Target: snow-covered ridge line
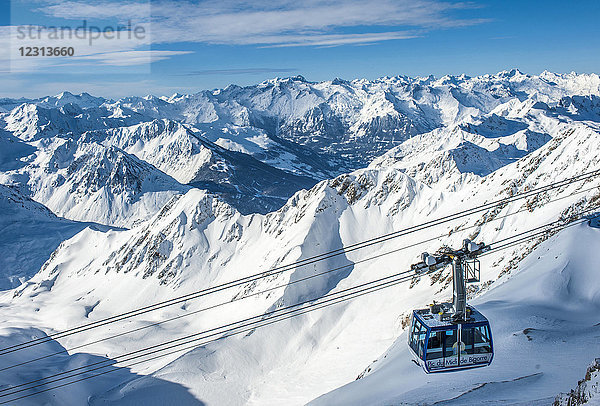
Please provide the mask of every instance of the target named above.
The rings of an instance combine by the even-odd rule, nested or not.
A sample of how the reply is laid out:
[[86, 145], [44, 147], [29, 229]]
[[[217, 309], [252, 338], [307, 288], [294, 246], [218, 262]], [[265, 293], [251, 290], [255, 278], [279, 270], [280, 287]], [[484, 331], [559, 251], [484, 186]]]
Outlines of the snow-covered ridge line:
[[[43, 111], [64, 110], [73, 117], [83, 115], [76, 130], [96, 125], [95, 121], [101, 116], [108, 127], [131, 125], [157, 118], [168, 118], [196, 126], [211, 124], [212, 131], [225, 125], [262, 130], [272, 139], [282, 139], [306, 146], [316, 151], [338, 158], [337, 165], [344, 164], [346, 169], [354, 169], [411, 136], [488, 113], [501, 104], [512, 99], [523, 100], [527, 98], [547, 104], [551, 107], [559, 106], [561, 98], [576, 96], [600, 96], [600, 79], [597, 74], [554, 74], [545, 72], [538, 76], [524, 74], [515, 69], [492, 75], [469, 77], [464, 75], [433, 78], [386, 77], [373, 80], [357, 79], [351, 81], [337, 80], [318, 82], [309, 82], [299, 77], [269, 80], [257, 85], [243, 87], [232, 85], [225, 88], [186, 95], [177, 94], [170, 97], [127, 97], [116, 101], [97, 98], [84, 94], [77, 96], [66, 93], [57, 96], [28, 101], [19, 107], [5, 100], [6, 110], [15, 109], [8, 117], [12, 129], [18, 128], [18, 110], [32, 104]], [[243, 148], [242, 138], [222, 133], [221, 138], [235, 148]], [[43, 129], [46, 133], [60, 130], [61, 114], [53, 118], [53, 128]], [[21, 129], [27, 137], [33, 137], [30, 130]], [[582, 102], [573, 98], [571, 105], [578, 105]], [[40, 118], [40, 123], [48, 121]]]
[[[600, 82], [595, 74], [544, 74], [532, 76], [513, 70], [478, 77], [446, 76], [441, 79], [397, 77], [368, 80], [309, 82], [299, 77], [270, 80], [254, 86], [229, 86], [223, 89], [169, 97], [127, 97], [116, 101], [65, 92], [57, 96], [23, 102], [1, 115], [4, 131], [0, 136], [0, 144], [20, 144], [20, 156], [0, 157], [0, 169], [7, 168], [6, 173], [0, 173], [0, 183], [21, 184], [37, 200], [55, 209], [57, 205], [43, 198], [36, 185], [41, 167], [53, 174], [66, 158], [58, 159], [53, 150], [59, 142], [93, 142], [108, 147], [116, 147], [154, 166], [179, 182], [215, 192], [244, 213], [273, 211], [280, 207], [293, 193], [316, 183], [368, 165], [387, 165], [390, 160], [403, 160], [406, 172], [422, 181], [431, 182], [456, 171], [484, 176], [520, 158], [545, 144], [564, 123], [597, 122], [600, 103]], [[129, 225], [148, 217], [136, 211], [135, 220], [109, 216], [95, 221], [117, 221], [116, 225]], [[91, 220], [86, 214], [58, 210], [58, 214], [77, 220]], [[109, 193], [99, 199], [110, 200], [113, 194]], [[111, 202], [101, 202], [107, 209]], [[437, 162], [428, 158], [433, 153]]]

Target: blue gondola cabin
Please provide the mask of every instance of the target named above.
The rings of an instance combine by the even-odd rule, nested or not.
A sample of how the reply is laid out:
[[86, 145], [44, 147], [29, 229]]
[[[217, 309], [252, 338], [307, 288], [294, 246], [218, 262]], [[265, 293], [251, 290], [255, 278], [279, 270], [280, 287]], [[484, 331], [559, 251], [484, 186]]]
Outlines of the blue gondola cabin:
[[408, 338], [410, 350], [416, 362], [428, 373], [461, 370], [491, 365], [493, 357], [493, 345], [490, 326], [488, 320], [473, 307], [467, 305], [467, 316], [465, 321], [458, 322], [453, 320], [451, 316], [451, 304], [446, 303], [432, 305], [428, 308], [413, 311]]

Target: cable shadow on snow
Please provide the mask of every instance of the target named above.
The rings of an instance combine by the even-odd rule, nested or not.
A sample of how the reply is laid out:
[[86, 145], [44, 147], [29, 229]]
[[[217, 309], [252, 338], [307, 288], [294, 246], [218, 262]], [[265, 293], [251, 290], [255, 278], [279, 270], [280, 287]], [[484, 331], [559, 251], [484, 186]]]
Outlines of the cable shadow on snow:
[[[155, 405], [200, 406], [205, 404], [194, 397], [185, 386], [158, 378], [136, 374], [125, 368], [113, 366], [114, 360], [107, 357], [86, 353], [68, 354], [63, 346], [56, 341], [52, 340], [25, 349], [0, 356], [2, 368], [21, 363], [50, 354], [61, 352], [63, 353], [28, 364], [5, 370], [0, 372], [0, 403], [19, 405], [58, 404], [66, 406], [87, 404], [91, 406], [106, 405]], [[10, 328], [0, 330], [0, 348], [6, 348], [38, 338], [47, 337], [44, 332], [35, 328]]]

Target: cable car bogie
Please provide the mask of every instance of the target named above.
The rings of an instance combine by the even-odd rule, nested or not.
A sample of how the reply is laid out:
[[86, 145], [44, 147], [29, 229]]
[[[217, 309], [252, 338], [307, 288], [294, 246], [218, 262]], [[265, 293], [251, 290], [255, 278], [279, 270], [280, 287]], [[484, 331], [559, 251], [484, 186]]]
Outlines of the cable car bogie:
[[477, 244], [465, 239], [461, 250], [446, 250], [435, 256], [426, 253], [422, 254], [420, 263], [414, 264], [411, 268], [418, 274], [435, 271], [452, 264], [453, 274], [453, 303], [432, 304], [428, 309], [413, 310], [408, 339], [408, 344], [415, 361], [428, 373], [453, 371], [488, 366], [493, 360], [493, 345], [489, 321], [476, 309], [466, 304], [466, 283], [479, 282], [479, 263], [476, 257], [490, 248], [484, 244]]

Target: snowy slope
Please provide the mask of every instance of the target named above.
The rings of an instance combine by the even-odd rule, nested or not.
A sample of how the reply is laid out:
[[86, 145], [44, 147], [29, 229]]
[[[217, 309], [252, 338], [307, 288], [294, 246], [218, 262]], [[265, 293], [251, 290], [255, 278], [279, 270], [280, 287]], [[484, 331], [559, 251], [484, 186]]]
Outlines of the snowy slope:
[[2, 183], [16, 185], [30, 194], [32, 198], [48, 207], [56, 214], [73, 220], [89, 221], [118, 226], [129, 226], [152, 215], [162, 207], [173, 195], [186, 191], [189, 187], [180, 184], [151, 165], [113, 146], [107, 147], [84, 139], [56, 138], [51, 141], [41, 144], [26, 166], [0, 175]]
[[112, 128], [131, 125], [148, 120], [148, 118], [131, 111], [125, 113], [121, 110], [109, 110], [104, 107], [92, 107], [84, 109], [76, 104], [70, 103], [57, 107], [43, 107], [47, 103], [36, 104], [24, 103], [14, 109], [4, 116], [5, 129], [11, 132], [17, 137], [25, 141], [33, 141], [43, 138], [72, 133], [79, 134], [83, 132], [101, 128]]
[[250, 155], [258, 160], [276, 168], [298, 175], [304, 176], [319, 180], [333, 177], [340, 172], [340, 169], [330, 162], [327, 156], [316, 152], [302, 145], [269, 135], [265, 130], [251, 126], [239, 126], [234, 124], [216, 125], [210, 123], [194, 125], [205, 138], [226, 149], [244, 153]]
[[407, 344], [406, 332], [402, 334], [384, 355], [371, 365], [363, 377], [315, 400], [312, 405], [353, 405], [428, 404], [460, 405], [475, 404], [532, 404], [551, 405], [558, 391], [568, 391], [584, 374], [591, 357], [600, 352], [598, 337], [598, 312], [600, 308], [600, 283], [596, 267], [600, 245], [600, 230], [583, 225], [565, 231], [538, 246], [511, 275], [501, 278], [494, 287], [472, 302], [491, 320], [496, 355], [490, 367], [458, 373], [425, 375], [419, 367], [412, 363]]
[[97, 225], [90, 223], [79, 223], [56, 217], [49, 209], [23, 195], [13, 188], [0, 185], [0, 229], [2, 233], [0, 240], [0, 290], [3, 290], [16, 287], [23, 283], [37, 272], [43, 264], [65, 239], [70, 238], [87, 227], [92, 227], [99, 229]]
[[[192, 190], [170, 202], [150, 220], [130, 230], [102, 232], [87, 229], [64, 244], [32, 280], [1, 300], [12, 312], [6, 327], [34, 326], [50, 332], [197, 290], [359, 241], [501, 197], [562, 178], [567, 173], [582, 173], [600, 166], [599, 129], [587, 122], [558, 122], [550, 141], [522, 158], [484, 177], [461, 173], [426, 184], [406, 174], [403, 160], [365, 169], [324, 182], [307, 191], [299, 192], [274, 214], [244, 216], [206, 192]], [[447, 274], [433, 283], [424, 279], [412, 286], [405, 285], [332, 308], [256, 331], [252, 335], [232, 338], [135, 367], [133, 373], [149, 375], [128, 383], [114, 378], [115, 389], [104, 393], [103, 387], [92, 391], [97, 401], [138, 399], [168, 381], [189, 389], [193, 396], [207, 404], [301, 404], [352, 380], [395, 341], [402, 342], [402, 320], [412, 308], [450, 296]], [[85, 348], [85, 353], [113, 357], [125, 351], [157, 343], [264, 312], [275, 307], [315, 297], [406, 269], [423, 250], [436, 250], [441, 244], [458, 245], [465, 236], [491, 242], [593, 206], [598, 198], [598, 178], [510, 205], [358, 252], [354, 252], [252, 284], [216, 294], [136, 319], [111, 331], [137, 327], [281, 284], [280, 290], [238, 301], [169, 324]], [[530, 268], [515, 272], [516, 258], [524, 258], [539, 241], [534, 241], [490, 257], [483, 265], [483, 287], [492, 284], [501, 275], [535, 275], [548, 269]], [[509, 326], [514, 311], [504, 312], [502, 305], [484, 306], [480, 309], [499, 320], [499, 333], [521, 331]], [[370, 262], [356, 263], [363, 258], [435, 236], [437, 240]], [[290, 280], [344, 265], [349, 267], [304, 284], [286, 285]], [[107, 332], [93, 331], [63, 340], [60, 345], [68, 347], [101, 337]], [[553, 242], [566, 258], [578, 236], [566, 232], [566, 242]], [[585, 318], [574, 335], [575, 344], [590, 343]], [[590, 353], [581, 353], [570, 361], [574, 371], [589, 364]], [[545, 373], [551, 377], [541, 387], [555, 386], [557, 373], [549, 363]], [[596, 230], [579, 229], [586, 239], [596, 239]], [[593, 285], [581, 301], [595, 303]], [[575, 372], [564, 379], [564, 390], [572, 386]], [[573, 296], [578, 297], [583, 282], [577, 282]], [[532, 321], [525, 327], [544, 328]], [[563, 197], [579, 189], [579, 195]], [[517, 299], [529, 303], [523, 293]], [[61, 310], [61, 319], [51, 316]]]
[[194, 132], [180, 123], [168, 120], [156, 120], [131, 127], [123, 127], [118, 129], [84, 134], [86, 140], [94, 140], [106, 146], [115, 146], [151, 164], [180, 182], [218, 193], [227, 201], [243, 212], [267, 212], [278, 208], [297, 190], [313, 186], [316, 182], [312, 177], [300, 176], [263, 163], [246, 153], [227, 149], [211, 142], [198, 132]]
[[[106, 184], [117, 214], [106, 222], [127, 218], [130, 230], [84, 230], [63, 243], [32, 279], [0, 297], [0, 317], [6, 320], [1, 335], [5, 343], [16, 342], [25, 334], [49, 333], [212, 286], [436, 218], [600, 167], [600, 126], [593, 119], [594, 107], [561, 110], [564, 97], [599, 94], [597, 75], [543, 75], [533, 77], [513, 71], [479, 77], [405, 78], [310, 83], [302, 78], [278, 79], [248, 88], [234, 87], [188, 96], [129, 98], [103, 105], [108, 111], [127, 110], [158, 120], [115, 129], [102, 128], [80, 136], [48, 138], [26, 142], [38, 152], [24, 157], [27, 168], [0, 173], [1, 181], [35, 186], [30, 190], [51, 201], [60, 187], [44, 183], [42, 173], [62, 174], [69, 186], [84, 191], [79, 197], [89, 209], [76, 209], [96, 217], [86, 192]], [[120, 371], [94, 385], [93, 379], [62, 392], [60, 404], [79, 404], [90, 394], [90, 404], [172, 403], [229, 405], [252, 404], [303, 404], [350, 382], [377, 360], [366, 377], [316, 402], [334, 398], [380, 402], [395, 398], [427, 404], [433, 395], [422, 387], [424, 376], [405, 357], [403, 323], [412, 308], [450, 297], [451, 288], [447, 270], [433, 279], [426, 278], [281, 323]], [[598, 231], [582, 226], [564, 231], [546, 241], [535, 240], [485, 258], [477, 304], [491, 318], [503, 352], [486, 371], [496, 371], [489, 381], [475, 376], [443, 387], [447, 393], [467, 399], [499, 401], [509, 395], [543, 402], [574, 387], [597, 352], [594, 346], [593, 310], [571, 322], [570, 314], [598, 305], [598, 287], [591, 276]], [[141, 348], [350, 287], [407, 269], [423, 250], [434, 251], [444, 244], [456, 246], [467, 236], [488, 243], [598, 205], [600, 180], [594, 179], [367, 248], [148, 314], [103, 330], [93, 330], [52, 343], [66, 348], [225, 302], [222, 306], [80, 349], [44, 367], [47, 374], [99, 356], [110, 358]], [[141, 178], [156, 186], [166, 176], [190, 176], [174, 157], [181, 155], [192, 163], [205, 147], [226, 165], [221, 180], [231, 180], [231, 187], [247, 185], [247, 163], [274, 159], [290, 173], [301, 171], [303, 158], [259, 157], [260, 151], [251, 148], [253, 133], [277, 149], [282, 139], [330, 156], [333, 163], [342, 156], [349, 168], [395, 145], [368, 167], [341, 175], [294, 194], [279, 210], [266, 214], [244, 214], [213, 193], [197, 189], [179, 190], [144, 212], [119, 213]], [[535, 373], [514, 374], [512, 353], [532, 358], [537, 341], [551, 354]], [[569, 327], [573, 333], [566, 338], [580, 350], [567, 361], [568, 373], [558, 364], [561, 327]], [[18, 383], [37, 373], [31, 365], [0, 375], [0, 384]], [[343, 265], [341, 270], [297, 285], [288, 282]], [[368, 385], [369, 398], [358, 398], [352, 385]], [[363, 263], [363, 259], [409, 245], [405, 250]], [[526, 311], [524, 324], [515, 324], [514, 309]], [[257, 198], [268, 196], [268, 182], [256, 188]], [[410, 375], [405, 386], [396, 376], [397, 368]], [[536, 281], [550, 295], [531, 294]], [[560, 261], [544, 253], [549, 248], [561, 252]], [[234, 299], [276, 287], [273, 291], [238, 300]], [[50, 394], [23, 403], [53, 400]], [[27, 359], [31, 354], [16, 355], [11, 361]], [[487, 382], [483, 389], [464, 394], [470, 389]], [[501, 382], [530, 375], [512, 383]]]
[[23, 142], [6, 131], [0, 130], [0, 171], [9, 171], [21, 168], [26, 164], [22, 160], [35, 152], [35, 148]]
[[551, 118], [547, 110], [530, 98], [522, 102], [514, 100], [498, 106], [493, 111], [470, 122], [445, 127], [413, 137], [374, 160], [369, 167], [384, 167], [392, 165], [403, 169], [410, 175], [428, 184], [436, 183], [442, 178], [448, 179], [468, 173], [484, 176], [536, 150], [563, 131], [565, 127], [562, 121]]
[[[229, 126], [219, 129], [207, 127], [200, 131], [183, 125], [179, 122], [163, 119], [144, 123], [130, 127], [123, 127], [102, 132], [96, 132], [93, 136], [105, 145], [114, 145], [152, 164], [182, 183], [198, 181], [196, 176], [212, 151], [228, 157], [237, 154], [229, 154], [220, 148], [249, 155], [276, 168], [280, 168], [289, 172], [310, 177], [327, 176], [319, 168], [308, 165], [298, 156], [294, 155], [295, 151], [273, 141], [262, 132], [252, 128]], [[296, 148], [302, 153], [302, 148]]]

